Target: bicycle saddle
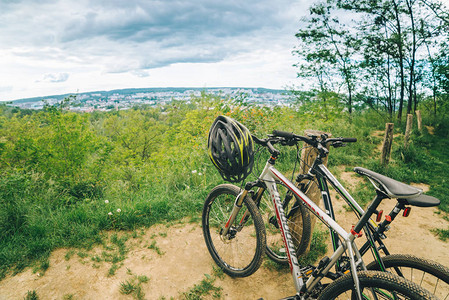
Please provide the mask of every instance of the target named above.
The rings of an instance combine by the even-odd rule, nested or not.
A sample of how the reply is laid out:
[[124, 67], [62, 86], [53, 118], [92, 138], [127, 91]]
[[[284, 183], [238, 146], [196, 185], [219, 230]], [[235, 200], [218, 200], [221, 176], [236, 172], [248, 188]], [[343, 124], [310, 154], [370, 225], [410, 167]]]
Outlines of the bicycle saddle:
[[386, 193], [388, 197], [393, 198], [410, 199], [408, 198], [416, 197], [422, 194], [422, 190], [403, 183], [395, 180], [386, 176], [382, 175], [367, 169], [359, 167], [355, 167], [354, 170], [358, 174], [366, 176], [380, 185], [381, 190]]
[[399, 203], [403, 203], [405, 205], [410, 205], [420, 207], [430, 207], [437, 206], [440, 204], [440, 200], [434, 197], [422, 194], [417, 196], [405, 199], [401, 198], [397, 199]]

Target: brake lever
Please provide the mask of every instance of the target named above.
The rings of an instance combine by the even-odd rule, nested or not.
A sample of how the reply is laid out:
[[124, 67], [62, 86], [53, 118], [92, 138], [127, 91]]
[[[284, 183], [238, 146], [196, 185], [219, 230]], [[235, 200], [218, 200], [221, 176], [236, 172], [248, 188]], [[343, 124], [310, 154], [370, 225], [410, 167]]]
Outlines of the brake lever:
[[335, 141], [337, 142], [333, 142], [332, 145], [334, 148], [342, 147], [346, 147], [347, 145], [340, 141]]

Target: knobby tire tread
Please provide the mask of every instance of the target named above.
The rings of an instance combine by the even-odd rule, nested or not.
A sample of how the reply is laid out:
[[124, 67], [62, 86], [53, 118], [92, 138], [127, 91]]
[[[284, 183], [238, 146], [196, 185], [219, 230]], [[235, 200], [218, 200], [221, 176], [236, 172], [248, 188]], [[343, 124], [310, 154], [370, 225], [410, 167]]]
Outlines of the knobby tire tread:
[[[402, 294], [408, 298], [406, 299], [417, 300], [431, 300], [438, 299], [427, 291], [421, 288], [417, 285], [405, 279], [387, 272], [373, 271], [359, 271], [358, 275], [361, 287], [370, 288], [379, 288], [393, 292], [394, 291]], [[325, 288], [318, 298], [320, 300], [332, 300], [343, 293], [354, 289], [354, 284], [352, 274], [349, 273], [341, 277], [334, 281]]]
[[235, 199], [241, 191], [240, 187], [230, 184], [222, 184], [213, 188], [207, 197], [204, 204], [202, 218], [203, 235], [208, 249], [212, 257], [217, 264], [224, 272], [232, 277], [246, 277], [251, 275], [258, 270], [263, 260], [263, 257], [265, 253], [266, 241], [265, 229], [263, 221], [259, 211], [253, 200], [248, 197], [245, 198], [242, 209], [246, 207], [249, 211], [252, 219], [255, 227], [257, 240], [255, 253], [254, 257], [249, 265], [243, 269], [239, 270], [235, 270], [227, 267], [227, 263], [222, 260], [215, 250], [210, 234], [209, 227], [209, 222], [207, 219], [209, 216], [209, 208], [211, 204], [217, 196], [226, 194], [233, 195]]
[[[437, 277], [441, 280], [449, 284], [449, 268], [446, 267], [436, 262], [422, 258], [417, 257], [412, 255], [404, 254], [393, 254], [382, 257], [382, 261], [383, 261], [386, 268], [401, 267], [407, 267], [417, 269], [433, 275]], [[367, 270], [376, 270], [380, 271], [380, 266], [375, 260], [367, 265]]]

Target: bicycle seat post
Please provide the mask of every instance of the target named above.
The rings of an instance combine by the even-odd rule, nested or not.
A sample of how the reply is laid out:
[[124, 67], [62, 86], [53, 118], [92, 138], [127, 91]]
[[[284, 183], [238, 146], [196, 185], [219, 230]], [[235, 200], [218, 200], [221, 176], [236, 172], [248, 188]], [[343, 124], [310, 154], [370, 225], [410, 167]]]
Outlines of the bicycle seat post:
[[376, 195], [374, 199], [368, 207], [367, 209], [355, 226], [353, 230], [357, 233], [359, 233], [369, 220], [372, 214], [374, 214], [377, 210], [377, 208], [383, 199], [387, 198], [387, 196], [382, 192], [378, 190], [376, 190]]

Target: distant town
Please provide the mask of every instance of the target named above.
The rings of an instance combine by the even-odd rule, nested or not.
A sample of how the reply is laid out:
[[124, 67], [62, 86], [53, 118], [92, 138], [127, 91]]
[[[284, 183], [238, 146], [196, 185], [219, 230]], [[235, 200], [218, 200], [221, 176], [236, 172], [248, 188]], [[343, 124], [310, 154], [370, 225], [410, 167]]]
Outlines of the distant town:
[[164, 105], [173, 101], [189, 101], [194, 97], [201, 96], [201, 92], [224, 98], [238, 99], [246, 103], [270, 106], [283, 106], [291, 104], [291, 96], [287, 90], [276, 90], [260, 88], [158, 88], [144, 88], [142, 89], [126, 89], [73, 94], [58, 95], [23, 99], [12, 101], [7, 104], [24, 109], [41, 109], [46, 105], [58, 105], [65, 99], [70, 98], [71, 101], [67, 104], [70, 110], [83, 112], [104, 111], [129, 109], [136, 106], [146, 105], [149, 106]]

